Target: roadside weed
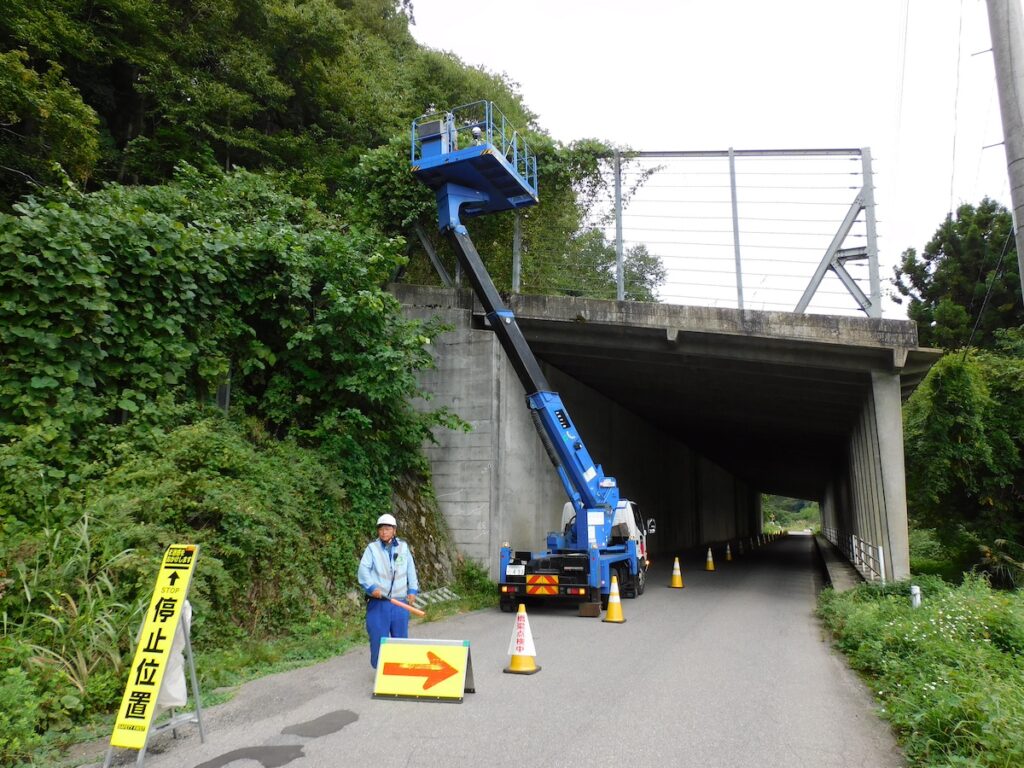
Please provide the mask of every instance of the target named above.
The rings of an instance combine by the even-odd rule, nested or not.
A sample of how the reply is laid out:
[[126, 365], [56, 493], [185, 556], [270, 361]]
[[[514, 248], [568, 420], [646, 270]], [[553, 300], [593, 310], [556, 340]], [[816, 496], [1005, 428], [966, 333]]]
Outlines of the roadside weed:
[[967, 765], [985, 767], [1024, 765], [1024, 653], [1024, 595], [993, 590], [984, 578], [967, 574], [962, 585], [955, 587], [935, 577], [915, 577], [925, 596], [920, 609], [910, 608], [909, 581], [883, 587], [864, 585], [845, 593], [823, 592], [818, 609], [839, 648], [849, 657], [852, 666], [865, 675], [881, 706], [881, 712], [894, 726], [912, 766]]

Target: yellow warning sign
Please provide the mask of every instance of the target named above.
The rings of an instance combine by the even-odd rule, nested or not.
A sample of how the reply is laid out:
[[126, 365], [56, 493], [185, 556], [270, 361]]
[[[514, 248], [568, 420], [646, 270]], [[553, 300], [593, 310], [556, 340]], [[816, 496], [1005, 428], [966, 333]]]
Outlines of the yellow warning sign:
[[469, 640], [412, 639], [408, 638], [382, 638], [373, 694], [374, 697], [406, 698], [461, 702], [465, 693], [475, 693]]
[[110, 742], [111, 746], [141, 750], [145, 746], [148, 732], [155, 712], [156, 699], [160, 690], [171, 647], [179, 622], [198, 554], [198, 545], [176, 544], [169, 547], [164, 556], [146, 616]]

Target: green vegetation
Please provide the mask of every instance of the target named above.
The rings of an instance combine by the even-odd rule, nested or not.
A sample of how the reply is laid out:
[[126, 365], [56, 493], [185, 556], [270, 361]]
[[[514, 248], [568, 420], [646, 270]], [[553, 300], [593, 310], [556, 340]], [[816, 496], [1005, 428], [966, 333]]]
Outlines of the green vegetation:
[[[1021, 331], [996, 331], [994, 350], [971, 349], [947, 355], [935, 365], [905, 407], [905, 436], [909, 511], [915, 529], [932, 531], [941, 552], [933, 547], [924, 560], [947, 561], [951, 567], [938, 571], [952, 577], [976, 564], [999, 538], [1020, 542], [1024, 536], [1024, 518], [1021, 514], [1021, 490], [1024, 480], [1024, 363]], [[933, 564], [928, 572], [937, 572]]]
[[999, 330], [1024, 326], [1024, 310], [1011, 215], [1004, 207], [986, 197], [978, 206], [964, 204], [939, 227], [920, 255], [912, 248], [904, 252], [901, 264], [895, 268], [893, 284], [898, 294], [894, 298], [899, 302], [907, 300], [908, 317], [917, 323], [921, 345], [955, 349], [970, 346], [989, 348], [995, 345]]
[[[397, 278], [436, 283], [416, 230], [437, 241], [433, 195], [408, 174], [409, 121], [429, 108], [489, 99], [523, 130], [540, 157], [543, 206], [523, 212], [523, 290], [614, 296], [613, 253], [600, 231], [584, 226], [605, 188], [608, 145], [590, 139], [565, 147], [546, 135], [508, 80], [417, 44], [409, 33], [409, 0], [212, 0], [198, 4], [151, 0], [97, 5], [70, 0], [12, 0], [0, 15], [0, 670], [0, 763], [10, 764], [81, 737], [84, 724], [102, 722], [119, 697], [130, 644], [161, 553], [171, 541], [196, 541], [203, 549], [191, 597], [197, 608], [194, 641], [207, 691], [267, 670], [340, 651], [361, 636], [361, 602], [353, 591], [356, 561], [377, 516], [398, 497], [424, 511], [422, 529], [404, 529], [437, 556], [419, 563], [427, 587], [450, 581], [452, 554], [433, 502], [421, 448], [434, 428], [463, 428], [456, 414], [410, 408], [422, 396], [415, 375], [430, 364], [429, 343], [443, 328], [406, 321], [384, 285]], [[500, 287], [509, 287], [513, 216], [507, 213], [470, 223]], [[627, 258], [628, 296], [649, 301], [664, 273], [641, 248]], [[462, 609], [493, 600], [493, 588], [469, 565], [458, 575]], [[436, 242], [450, 269], [453, 255]]]
[[899, 295], [909, 300], [908, 315], [917, 322], [920, 343], [944, 347], [948, 351], [910, 398], [904, 410], [904, 424], [913, 571], [939, 574], [954, 580], [971, 567], [985, 568], [999, 584], [1010, 585], [1014, 582], [1013, 550], [1024, 537], [1021, 499], [1024, 477], [1024, 312], [1010, 212], [986, 198], [977, 206], [963, 205], [940, 225], [920, 256], [913, 248], [906, 251], [893, 281]]
[[820, 611], [839, 648], [847, 654], [853, 667], [863, 673], [881, 704], [880, 713], [892, 723], [913, 766], [1007, 766], [1024, 764], [1024, 664], [1024, 593], [994, 591], [985, 579], [971, 576], [957, 588], [936, 577], [915, 578], [924, 593], [920, 609], [910, 608], [908, 582], [879, 586], [866, 584], [842, 594], [827, 590], [821, 596]]
[[940, 227], [920, 258], [908, 249], [894, 281], [898, 292], [910, 298], [909, 315], [917, 322], [921, 342], [947, 347], [947, 352], [912, 395], [904, 410], [911, 567], [925, 597], [919, 610], [910, 607], [909, 581], [881, 586], [866, 584], [841, 594], [826, 590], [820, 599], [819, 611], [854, 668], [862, 672], [880, 701], [882, 714], [893, 724], [913, 766], [1004, 766], [1024, 764], [1024, 664], [1024, 593], [1011, 590], [1024, 582], [1024, 525], [1021, 502], [1024, 485], [1024, 325], [1024, 316], [1009, 212], [987, 199], [976, 208], [965, 204]]
[[[0, 19], [0, 210], [39, 187], [72, 181], [93, 187], [104, 182], [156, 184], [168, 181], [182, 161], [202, 170], [274, 171], [297, 196], [392, 237], [401, 236], [408, 241], [408, 278], [418, 282], [438, 282], [413, 227], [418, 223], [453, 270], [454, 257], [436, 232], [433, 196], [408, 173], [408, 133], [411, 120], [427, 110], [491, 100], [526, 137], [539, 159], [543, 205], [522, 213], [522, 291], [614, 297], [614, 252], [600, 230], [586, 225], [598, 197], [607, 191], [609, 145], [589, 138], [564, 146], [549, 138], [508, 78], [466, 65], [450, 54], [421, 47], [410, 34], [411, 0], [207, 0], [200, 5], [157, 0], [95, 5], [74, 0], [11, 0]], [[513, 213], [473, 220], [470, 227], [499, 288], [509, 289]], [[633, 298], [649, 301], [664, 275], [658, 262], [640, 248], [627, 253], [627, 293]]]
[[[419, 393], [414, 373], [431, 362], [424, 345], [436, 329], [401, 319], [397, 302], [381, 288], [402, 257], [395, 240], [359, 229], [282, 190], [274, 177], [243, 172], [203, 175], [184, 165], [174, 182], [152, 187], [109, 187], [91, 194], [56, 189], [16, 205], [16, 215], [0, 215], [0, 336], [6, 361], [0, 372], [0, 524], [4, 533], [0, 547], [0, 666], [24, 673], [4, 677], [3, 691], [13, 701], [32, 699], [10, 726], [19, 735], [2, 746], [4, 761], [27, 757], [40, 732], [61, 732], [110, 709], [118, 700], [129, 647], [162, 550], [172, 541], [191, 540], [204, 547], [192, 595], [198, 614], [193, 637], [201, 652], [236, 645], [240, 640], [296, 631], [320, 613], [343, 616], [358, 557], [376, 515], [389, 508], [397, 478], [425, 470], [420, 448], [433, 426], [459, 423], [443, 411], [415, 413], [408, 402]], [[209, 406], [211, 395], [229, 376], [233, 401], [231, 419]]]
[[763, 494], [761, 498], [762, 517], [766, 531], [773, 533], [788, 531], [819, 530], [821, 525], [820, 510], [817, 502], [767, 494]]

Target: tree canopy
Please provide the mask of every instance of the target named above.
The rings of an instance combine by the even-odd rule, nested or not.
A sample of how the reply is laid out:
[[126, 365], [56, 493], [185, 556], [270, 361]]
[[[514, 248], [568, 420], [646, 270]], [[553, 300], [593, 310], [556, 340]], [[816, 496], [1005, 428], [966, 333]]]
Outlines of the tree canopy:
[[1004, 207], [986, 197], [978, 206], [964, 204], [939, 227], [920, 255], [913, 247], [904, 252], [901, 264], [893, 270], [897, 301], [908, 300], [907, 314], [918, 326], [919, 340], [922, 345], [954, 349], [970, 344], [977, 347], [992, 347], [997, 329], [1021, 326], [1024, 322], [1024, 312], [1011, 215]]
[[917, 525], [936, 529], [947, 543], [954, 544], [965, 533], [976, 542], [991, 543], [1000, 537], [1020, 541], [1024, 536], [1024, 334], [1019, 330], [996, 331], [993, 350], [969, 350], [948, 354], [936, 364], [908, 402], [904, 414], [909, 512]]
[[941, 224], [921, 254], [909, 248], [895, 272], [894, 286], [901, 296], [909, 299], [908, 316], [917, 323], [921, 344], [944, 347], [947, 351], [910, 398], [904, 410], [908, 508], [913, 525], [924, 538], [933, 530], [946, 550], [944, 557], [926, 556], [930, 560], [954, 559], [956, 567], [969, 567], [979, 561], [979, 546], [990, 548], [998, 541], [1024, 538], [1024, 380], [1024, 318], [1011, 214], [997, 203], [985, 197], [977, 206], [964, 204]]
[[208, 0], [200, 4], [152, 0], [95, 4], [79, 0], [11, 0], [0, 20], [0, 44], [6, 52], [0, 62], [0, 113], [4, 121], [4, 190], [16, 197], [43, 164], [56, 159], [75, 180], [154, 182], [168, 178], [181, 159], [200, 166], [271, 168], [292, 173], [314, 192], [331, 187], [339, 170], [350, 165], [364, 149], [384, 143], [431, 103], [452, 104], [482, 98], [493, 100], [519, 125], [528, 126], [533, 118], [505, 78], [466, 66], [453, 56], [418, 46], [408, 31], [412, 3], [393, 0]]
[[[0, 21], [0, 209], [40, 186], [71, 181], [92, 189], [105, 182], [157, 184], [171, 178], [179, 161], [200, 169], [273, 171], [286, 181], [293, 193], [408, 243], [409, 279], [436, 281], [414, 225], [428, 233], [453, 270], [455, 260], [435, 233], [432, 197], [408, 173], [408, 132], [411, 119], [429, 109], [489, 99], [522, 131], [539, 157], [542, 206], [522, 214], [523, 291], [542, 293], [579, 292], [581, 285], [561, 286], [558, 279], [582, 267], [590, 270], [582, 288], [591, 296], [614, 296], [614, 279], [597, 256], [598, 231], [584, 224], [597, 195], [607, 191], [609, 145], [589, 138], [563, 146], [544, 133], [510, 79], [466, 64], [451, 54], [422, 47], [410, 36], [411, 0], [208, 0], [200, 4], [158, 0], [94, 4], [75, 0], [11, 0]], [[500, 289], [511, 287], [512, 214], [472, 221], [472, 231]], [[637, 254], [629, 271], [629, 297], [652, 301], [661, 274], [652, 258]]]

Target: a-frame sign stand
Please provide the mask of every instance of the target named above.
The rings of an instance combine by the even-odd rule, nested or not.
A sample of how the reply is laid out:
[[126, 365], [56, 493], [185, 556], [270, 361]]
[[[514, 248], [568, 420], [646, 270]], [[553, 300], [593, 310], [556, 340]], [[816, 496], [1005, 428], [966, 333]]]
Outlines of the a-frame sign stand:
[[195, 708], [193, 712], [177, 714], [171, 708], [169, 721], [152, 726], [158, 693], [161, 688], [174, 637], [180, 623], [199, 549], [197, 545], [180, 544], [169, 547], [165, 554], [142, 629], [109, 747], [102, 768], [111, 768], [115, 748], [138, 749], [136, 767], [142, 768], [151, 735], [170, 729], [177, 738], [177, 727], [187, 723], [198, 724], [201, 741], [205, 742], [198, 683], [189, 633], [183, 626], [184, 657], [188, 670], [188, 681]]

